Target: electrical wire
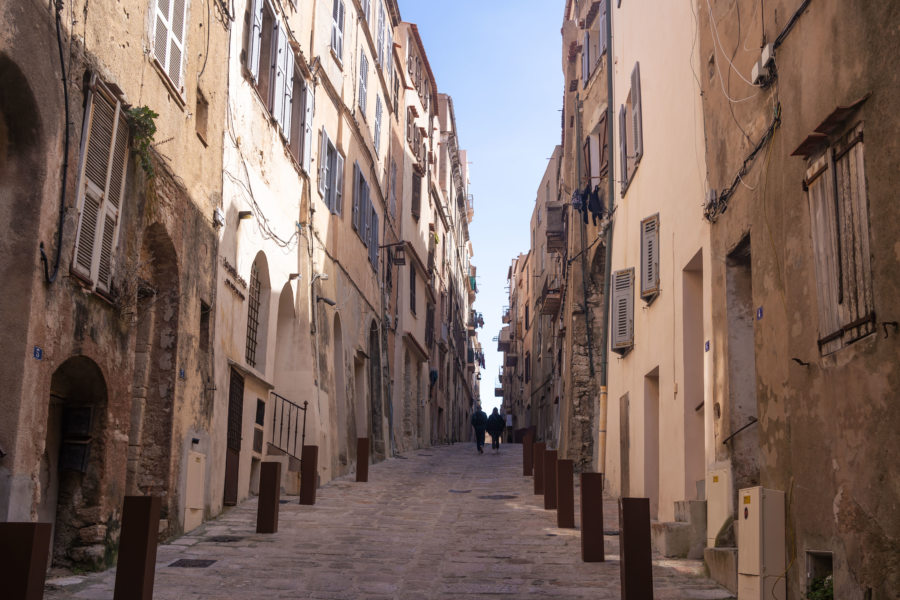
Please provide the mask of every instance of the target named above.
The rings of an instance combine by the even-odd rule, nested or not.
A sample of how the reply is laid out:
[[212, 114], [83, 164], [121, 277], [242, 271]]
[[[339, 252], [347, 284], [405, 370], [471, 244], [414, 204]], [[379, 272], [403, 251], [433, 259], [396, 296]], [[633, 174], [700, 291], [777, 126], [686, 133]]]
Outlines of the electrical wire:
[[[714, 46], [717, 44], [722, 53], [725, 57], [731, 68], [744, 82], [753, 87], [759, 87], [751, 81], [744, 77], [734, 64], [731, 59], [728, 58], [718, 32], [717, 25], [713, 16], [710, 0], [706, 0], [708, 8], [710, 28], [713, 33]], [[738, 38], [740, 44], [740, 25], [738, 28]], [[738, 22], [740, 22], [739, 11], [738, 7]], [[738, 5], [736, 1], [734, 5]]]

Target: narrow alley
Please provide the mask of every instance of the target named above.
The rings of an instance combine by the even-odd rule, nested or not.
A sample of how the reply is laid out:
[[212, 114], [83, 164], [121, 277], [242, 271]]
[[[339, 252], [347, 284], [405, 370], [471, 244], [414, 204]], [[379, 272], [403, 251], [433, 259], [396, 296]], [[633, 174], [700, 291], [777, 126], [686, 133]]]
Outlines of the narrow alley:
[[[489, 597], [532, 598], [619, 598], [618, 537], [606, 536], [606, 563], [582, 563], [579, 530], [557, 529], [555, 511], [544, 511], [541, 497], [533, 494], [531, 479], [522, 476], [521, 445], [505, 445], [497, 456], [490, 450], [478, 456], [470, 443], [419, 450], [370, 466], [369, 483], [356, 483], [351, 476], [336, 479], [320, 488], [315, 506], [299, 506], [296, 497], [282, 498], [278, 534], [255, 534], [256, 499], [250, 499], [186, 535], [158, 548], [154, 593], [156, 600], [211, 598], [405, 599]], [[662, 559], [655, 555], [653, 574], [655, 599], [725, 599], [732, 595], [703, 576], [703, 561]], [[115, 569], [89, 575], [48, 578], [45, 599], [75, 598], [112, 599]], [[605, 531], [617, 530], [617, 502], [609, 499], [604, 504]], [[183, 559], [206, 561], [207, 567], [181, 568], [172, 565]], [[580, 522], [576, 487], [576, 526]]]

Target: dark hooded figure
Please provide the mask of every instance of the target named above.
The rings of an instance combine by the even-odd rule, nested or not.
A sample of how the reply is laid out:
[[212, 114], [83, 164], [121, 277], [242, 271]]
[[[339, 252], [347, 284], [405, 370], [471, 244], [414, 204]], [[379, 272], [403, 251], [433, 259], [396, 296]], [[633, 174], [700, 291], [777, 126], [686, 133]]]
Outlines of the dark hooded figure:
[[475, 431], [477, 451], [483, 455], [483, 447], [485, 440], [485, 432], [488, 419], [486, 413], [481, 409], [481, 405], [479, 403], [471, 418], [471, 423]]
[[500, 440], [505, 427], [504, 419], [500, 415], [497, 408], [495, 407], [487, 421], [486, 429], [492, 439], [492, 448], [497, 452], [499, 452], [500, 444]]

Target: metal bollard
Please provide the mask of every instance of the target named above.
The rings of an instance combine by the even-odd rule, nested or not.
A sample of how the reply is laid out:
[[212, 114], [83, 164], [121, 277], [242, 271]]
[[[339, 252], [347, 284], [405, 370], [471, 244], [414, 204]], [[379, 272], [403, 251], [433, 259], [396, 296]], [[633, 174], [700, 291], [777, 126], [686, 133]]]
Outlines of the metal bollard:
[[605, 557], [603, 530], [603, 473], [581, 473], [581, 535], [582, 557], [583, 562], [605, 562]]
[[317, 482], [317, 468], [318, 446], [314, 445], [304, 445], [302, 450], [301, 459], [301, 482], [299, 504], [304, 505], [315, 505]]
[[557, 450], [545, 450], [543, 459], [544, 473], [544, 508], [547, 510], [553, 510], [557, 508], [557, 491], [556, 487], [557, 481]]
[[43, 596], [46, 569], [50, 548], [52, 527], [51, 523], [18, 522], [11, 523], [0, 523], [0, 580], [7, 596], [12, 599], [33, 600], [40, 600]]
[[649, 502], [649, 498], [621, 498], [619, 502], [621, 600], [652, 600], [653, 596], [651, 544]]
[[573, 476], [574, 464], [572, 460], [564, 459], [558, 459], [557, 464], [557, 526], [560, 528], [575, 528], [574, 515], [574, 493]]
[[524, 436], [522, 445], [523, 453], [523, 476], [531, 476], [533, 471], [533, 445], [534, 441], [531, 432], [526, 432]]
[[256, 533], [277, 533], [279, 513], [281, 482], [281, 462], [268, 461], [261, 464]]
[[152, 600], [154, 583], [161, 500], [159, 496], [126, 496], [124, 500], [121, 531], [114, 592], [114, 600]]
[[534, 476], [534, 494], [541, 495], [544, 493], [544, 473], [543, 462], [546, 444], [542, 442], [533, 444]]
[[357, 456], [356, 479], [357, 482], [368, 482], [369, 452], [369, 438], [358, 438], [357, 445]]

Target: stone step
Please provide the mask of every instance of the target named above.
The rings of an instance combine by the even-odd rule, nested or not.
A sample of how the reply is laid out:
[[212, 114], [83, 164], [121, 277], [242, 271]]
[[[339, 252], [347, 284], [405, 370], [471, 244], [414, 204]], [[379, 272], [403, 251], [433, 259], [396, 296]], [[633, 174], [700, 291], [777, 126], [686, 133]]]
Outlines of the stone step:
[[654, 548], [666, 557], [677, 557], [699, 559], [703, 557], [703, 550], [706, 544], [706, 501], [687, 500], [675, 502], [675, 522], [663, 522], [655, 521], [651, 522], [651, 538]]
[[722, 547], [720, 548], [705, 548], [704, 553], [704, 559], [711, 578], [734, 594], [737, 594], [737, 547]]
[[684, 500], [675, 502], [675, 521], [680, 522], [698, 524], [702, 523], [705, 530], [707, 502], [699, 500]]

